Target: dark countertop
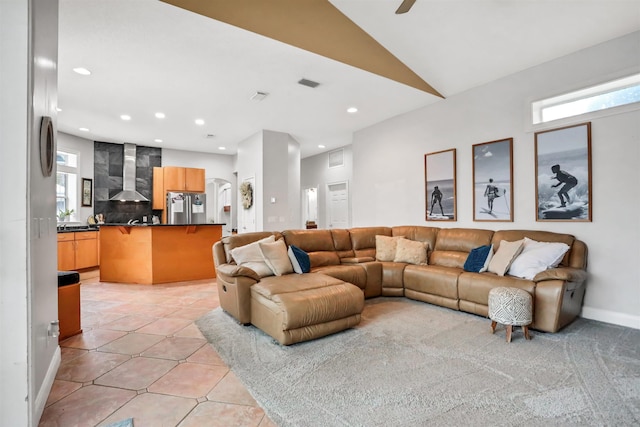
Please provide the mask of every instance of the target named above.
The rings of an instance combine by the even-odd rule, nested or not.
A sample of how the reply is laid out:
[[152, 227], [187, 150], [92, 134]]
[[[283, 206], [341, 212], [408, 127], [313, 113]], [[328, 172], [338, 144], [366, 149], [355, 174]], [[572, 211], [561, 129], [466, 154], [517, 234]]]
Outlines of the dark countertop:
[[105, 224], [87, 225], [70, 225], [63, 229], [64, 226], [57, 226], [57, 233], [83, 232], [92, 231], [99, 231], [100, 226], [137, 227], [169, 227], [192, 226], [222, 226], [227, 224], [225, 223], [217, 223], [195, 224], [151, 224], [139, 223], [135, 224], [121, 223], [103, 223]]

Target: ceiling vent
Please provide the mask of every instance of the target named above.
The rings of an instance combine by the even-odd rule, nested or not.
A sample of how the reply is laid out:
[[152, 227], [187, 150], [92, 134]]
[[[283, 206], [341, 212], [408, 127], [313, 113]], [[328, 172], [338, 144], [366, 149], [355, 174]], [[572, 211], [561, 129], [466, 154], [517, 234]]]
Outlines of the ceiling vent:
[[299, 83], [298, 84], [312, 88], [315, 88], [319, 86], [320, 84], [320, 83], [310, 80], [303, 78], [297, 82]]
[[257, 101], [261, 101], [265, 99], [269, 94], [264, 92], [256, 91], [250, 98], [250, 100]]

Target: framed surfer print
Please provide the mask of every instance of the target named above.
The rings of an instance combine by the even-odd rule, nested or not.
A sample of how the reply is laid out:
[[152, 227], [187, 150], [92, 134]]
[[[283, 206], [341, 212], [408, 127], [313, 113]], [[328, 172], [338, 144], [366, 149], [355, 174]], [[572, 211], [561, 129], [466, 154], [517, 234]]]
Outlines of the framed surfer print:
[[473, 145], [473, 191], [474, 221], [513, 221], [513, 170], [512, 153], [513, 137], [508, 139], [500, 140]]
[[535, 133], [536, 183], [537, 221], [592, 221], [591, 201], [592, 197], [591, 174], [591, 122], [539, 132]]
[[445, 221], [456, 221], [456, 148], [442, 151], [431, 153], [425, 155], [425, 189], [426, 211], [426, 220]]

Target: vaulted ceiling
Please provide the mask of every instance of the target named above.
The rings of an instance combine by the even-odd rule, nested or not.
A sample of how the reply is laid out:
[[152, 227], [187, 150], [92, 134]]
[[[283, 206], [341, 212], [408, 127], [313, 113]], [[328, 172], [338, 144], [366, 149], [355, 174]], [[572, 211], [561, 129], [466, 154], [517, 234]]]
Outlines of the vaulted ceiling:
[[[437, 102], [477, 86], [570, 53], [640, 29], [640, 3], [636, 0], [418, 0], [407, 14], [394, 14], [402, 0], [190, 0], [60, 0], [58, 130], [89, 139], [233, 155], [239, 142], [263, 129], [289, 133], [300, 142], [303, 158], [350, 143], [353, 132], [386, 119]], [[298, 84], [302, 78], [321, 83], [315, 89]], [[77, 66], [91, 70], [89, 77], [73, 72]], [[257, 91], [268, 95], [262, 101], [251, 99]], [[358, 113], [347, 113], [348, 107], [357, 107]], [[165, 118], [154, 117], [160, 111]]]

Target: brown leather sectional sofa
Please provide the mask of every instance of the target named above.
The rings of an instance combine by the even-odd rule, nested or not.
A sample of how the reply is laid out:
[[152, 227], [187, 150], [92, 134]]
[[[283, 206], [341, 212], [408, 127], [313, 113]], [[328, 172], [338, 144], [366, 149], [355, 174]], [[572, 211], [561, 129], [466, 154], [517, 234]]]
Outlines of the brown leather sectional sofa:
[[[359, 322], [364, 298], [383, 296], [401, 296], [483, 316], [488, 316], [488, 294], [492, 288], [505, 286], [523, 289], [532, 294], [534, 301], [534, 321], [531, 327], [541, 331], [556, 332], [579, 316], [585, 289], [587, 258], [587, 246], [572, 235], [541, 231], [510, 230], [498, 231], [479, 229], [443, 228], [420, 226], [397, 226], [323, 230], [288, 230], [281, 232], [259, 232], [229, 236], [214, 244], [213, 251], [221, 307], [243, 324], [253, 324], [285, 345], [319, 337], [351, 327]], [[570, 247], [558, 267], [541, 272], [531, 280], [488, 273], [465, 272], [463, 266], [471, 249], [492, 243], [496, 252], [501, 241], [516, 241], [525, 237], [542, 242], [562, 242]], [[294, 245], [309, 253], [312, 272], [261, 278], [250, 269], [236, 265], [230, 255], [232, 249], [272, 235], [284, 239], [287, 246]], [[428, 243], [428, 265], [413, 265], [404, 263], [376, 261], [376, 235], [397, 236]]]

